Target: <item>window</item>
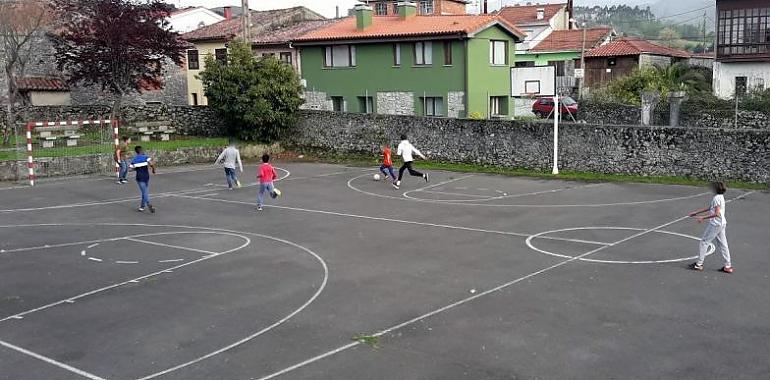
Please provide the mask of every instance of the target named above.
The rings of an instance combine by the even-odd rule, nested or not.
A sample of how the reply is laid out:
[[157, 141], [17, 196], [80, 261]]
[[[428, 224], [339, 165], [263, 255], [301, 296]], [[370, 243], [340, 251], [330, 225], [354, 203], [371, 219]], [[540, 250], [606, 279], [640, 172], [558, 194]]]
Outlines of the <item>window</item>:
[[443, 98], [439, 97], [424, 97], [420, 99], [422, 99], [423, 103], [424, 116], [443, 116]]
[[220, 62], [223, 63], [227, 63], [227, 51], [226, 47], [221, 49], [215, 49], [215, 59]]
[[612, 57], [613, 58], [608, 58], [607, 62], [607, 66], [609, 67], [613, 67], [616, 66], [617, 62], [616, 58]]
[[292, 53], [290, 52], [281, 52], [280, 55], [280, 60], [285, 63], [291, 65], [292, 63]]
[[325, 47], [325, 56], [324, 67], [355, 67], [356, 65], [355, 46], [351, 45], [337, 45], [333, 46]]
[[491, 96], [490, 101], [489, 108], [491, 116], [496, 116], [507, 115], [507, 102], [508, 98], [504, 96]]
[[735, 77], [735, 95], [737, 96], [741, 96], [746, 94], [747, 90], [747, 77], [743, 76], [737, 76], [739, 77]]
[[393, 3], [393, 10], [392, 14], [394, 15], [398, 15], [398, 1], [397, 1]]
[[770, 8], [751, 8], [745, 9], [722, 10], [718, 12], [717, 31], [717, 49], [718, 55], [763, 54], [770, 53]]
[[374, 104], [373, 97], [371, 96], [360, 96], [358, 97], [359, 107], [359, 111], [363, 113], [373, 113], [374, 111]]
[[444, 50], [444, 65], [448, 66], [452, 65], [452, 41], [448, 41], [443, 43]]
[[344, 98], [340, 96], [332, 96], [331, 98], [333, 111], [338, 112], [345, 112], [345, 109]]
[[387, 15], [387, 3], [383, 2], [380, 2], [375, 4], [375, 14], [380, 16]]
[[188, 69], [191, 70], [198, 70], [199, 68], [199, 54], [198, 50], [188, 50], [187, 54], [188, 62]]
[[415, 52], [415, 65], [432, 65], [432, 42], [418, 42], [414, 44]]
[[420, 0], [419, 5], [419, 14], [424, 15], [430, 15], [434, 13], [434, 1], [432, 0]]
[[275, 53], [262, 53], [262, 58], [275, 57]]
[[401, 64], [401, 45], [397, 43], [393, 45], [393, 65], [396, 66], [400, 66]]
[[535, 62], [533, 61], [517, 61], [519, 62], [515, 62], [515, 67], [535, 67]]
[[490, 54], [489, 56], [490, 60], [490, 64], [495, 65], [507, 65], [507, 41], [490, 40]]
[[198, 95], [197, 93], [193, 93], [191, 94], [192, 98], [192, 105], [195, 106], [199, 105], [198, 99]]
[[565, 74], [565, 61], [549, 61], [548, 64], [549, 66], [553, 66], [555, 67], [556, 75], [559, 76], [564, 76]]

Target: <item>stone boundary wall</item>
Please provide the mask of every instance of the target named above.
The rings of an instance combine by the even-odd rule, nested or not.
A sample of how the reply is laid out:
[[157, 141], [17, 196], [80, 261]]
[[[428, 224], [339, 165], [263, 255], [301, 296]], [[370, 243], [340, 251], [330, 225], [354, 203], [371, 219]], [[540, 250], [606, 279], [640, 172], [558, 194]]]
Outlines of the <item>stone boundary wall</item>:
[[[770, 183], [770, 130], [650, 127], [604, 125], [577, 123], [561, 125], [560, 134], [560, 166], [562, 170], [639, 175], [688, 176], [705, 179], [729, 179], [765, 183]], [[524, 168], [548, 171], [552, 165], [552, 124], [539, 122], [516, 122], [496, 120], [473, 120], [406, 116], [350, 114], [316, 111], [304, 111], [294, 139], [283, 142], [292, 148], [339, 153], [362, 153], [378, 156], [382, 145], [386, 143], [397, 144], [399, 135], [405, 132], [417, 147], [432, 158], [441, 161]]]
[[[205, 106], [179, 106], [157, 105], [147, 105], [143, 106], [129, 106], [121, 107], [121, 123], [125, 125], [140, 121], [169, 120], [180, 134], [204, 137], [223, 136], [227, 135], [227, 129], [222, 118], [218, 116], [214, 110]], [[72, 120], [82, 120], [104, 118], [108, 118], [111, 112], [111, 107], [106, 105], [92, 105], [90, 106], [37, 106], [21, 107], [17, 109], [17, 123], [23, 123], [30, 120], [47, 121]], [[6, 123], [5, 111], [3, 108], [0, 112], [0, 128]]]

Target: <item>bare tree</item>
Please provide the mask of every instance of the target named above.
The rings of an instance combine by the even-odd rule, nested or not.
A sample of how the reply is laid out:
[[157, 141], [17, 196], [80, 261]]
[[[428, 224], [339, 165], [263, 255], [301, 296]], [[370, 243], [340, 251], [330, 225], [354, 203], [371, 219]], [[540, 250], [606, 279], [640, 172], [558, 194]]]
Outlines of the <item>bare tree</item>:
[[34, 48], [34, 38], [41, 33], [48, 14], [46, 4], [39, 0], [0, 0], [0, 66], [3, 70], [7, 81], [6, 108], [6, 122], [2, 132], [2, 144], [6, 146], [9, 142], [11, 130], [15, 121], [14, 105], [19, 102], [19, 91], [17, 82], [19, 78], [23, 77]]

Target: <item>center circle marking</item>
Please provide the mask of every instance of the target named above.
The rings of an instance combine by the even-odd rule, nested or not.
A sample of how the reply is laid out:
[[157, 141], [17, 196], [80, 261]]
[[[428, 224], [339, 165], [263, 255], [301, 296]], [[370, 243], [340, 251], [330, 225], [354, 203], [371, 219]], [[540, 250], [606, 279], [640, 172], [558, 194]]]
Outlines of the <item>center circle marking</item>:
[[[544, 238], [548, 235], [563, 232], [590, 230], [605, 230], [628, 231], [636, 231], [640, 232], [647, 231], [647, 229], [626, 227], [576, 227], [574, 228], [568, 228], [546, 231], [535, 234], [528, 237], [525, 242], [528, 247], [538, 252], [552, 256], [567, 259], [575, 259], [586, 262], [612, 264], [650, 264], [673, 263], [697, 259], [697, 256], [659, 260], [641, 260], [637, 261], [625, 260], [612, 260], [594, 259], [586, 257], [572, 256], [548, 251], [537, 247], [533, 244], [533, 240], [540, 238]], [[697, 237], [672, 231], [658, 230], [654, 230], [650, 233], [656, 233], [681, 237], [698, 241], [701, 239]], [[707, 252], [707, 256], [715, 253], [715, 246], [710, 244]]]

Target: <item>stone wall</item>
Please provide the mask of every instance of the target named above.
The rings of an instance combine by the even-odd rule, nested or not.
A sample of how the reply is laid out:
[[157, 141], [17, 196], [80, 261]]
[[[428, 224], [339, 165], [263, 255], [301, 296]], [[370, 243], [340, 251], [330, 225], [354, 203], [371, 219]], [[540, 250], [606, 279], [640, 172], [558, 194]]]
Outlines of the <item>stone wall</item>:
[[[111, 154], [95, 154], [73, 157], [39, 158], [35, 159], [35, 174], [37, 178], [43, 178], [69, 176], [101, 174], [106, 175], [112, 175], [114, 168], [114, 162]], [[221, 151], [223, 147], [199, 147], [195, 148], [183, 148], [171, 151], [148, 151], [160, 168], [170, 166], [201, 163], [213, 163]], [[0, 161], [0, 181], [12, 181], [17, 180], [24, 183], [28, 177], [27, 160], [19, 161]], [[266, 152], [274, 154], [283, 152], [279, 144], [270, 145], [253, 144], [240, 147], [242, 159], [253, 159]]]
[[[211, 108], [200, 106], [182, 106], [147, 105], [143, 106], [126, 106], [121, 108], [121, 116], [120, 120], [123, 125], [129, 125], [134, 122], [141, 121], [168, 120], [177, 130], [181, 134], [206, 137], [207, 136], [223, 136], [227, 135], [224, 121]], [[105, 118], [109, 118], [111, 107], [104, 105], [95, 105], [93, 106], [40, 106], [22, 107], [17, 109], [17, 123], [33, 120], [38, 121], [83, 120]], [[5, 110], [0, 108], [0, 127], [5, 125]]]
[[401, 115], [414, 115], [415, 112], [414, 107], [414, 94], [411, 92], [377, 92], [377, 99], [376, 101], [378, 113], [382, 114]]
[[[690, 176], [707, 179], [718, 178], [770, 183], [770, 130], [729, 130], [706, 128], [678, 128], [600, 125], [578, 123], [563, 125], [560, 131], [560, 163], [563, 170], [640, 175]], [[525, 168], [550, 171], [552, 155], [552, 124], [538, 122], [520, 123], [508, 121], [425, 118], [408, 116], [348, 114], [310, 111], [305, 111], [294, 139], [286, 142], [297, 149], [349, 153], [377, 154], [384, 143], [396, 144], [401, 133], [406, 133], [417, 147], [432, 158], [443, 161]]]

